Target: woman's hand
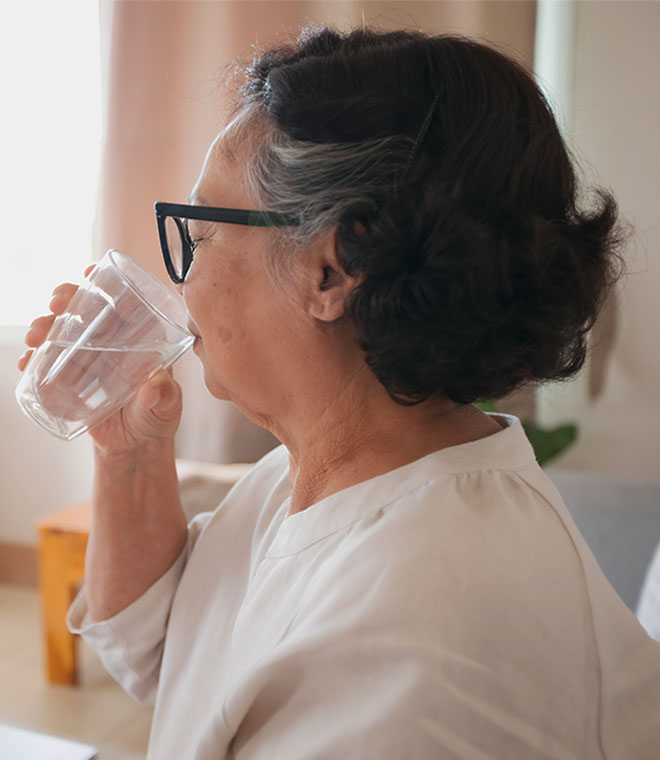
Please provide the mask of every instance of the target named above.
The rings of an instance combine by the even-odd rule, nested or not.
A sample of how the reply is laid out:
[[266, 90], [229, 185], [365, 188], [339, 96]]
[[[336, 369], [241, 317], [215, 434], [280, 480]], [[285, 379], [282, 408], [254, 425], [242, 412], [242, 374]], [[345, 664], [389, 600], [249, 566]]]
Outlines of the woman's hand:
[[[173, 379], [170, 371], [159, 370], [140, 387], [136, 397], [124, 407], [89, 431], [101, 455], [123, 455], [136, 453], [152, 442], [171, 440], [179, 424], [182, 408], [180, 387]], [[43, 344], [56, 317], [66, 312], [69, 304], [78, 289], [77, 284], [63, 283], [55, 288], [49, 306], [50, 314], [36, 318], [31, 324], [25, 338], [28, 349], [18, 362], [19, 371], [23, 371], [35, 349]], [[95, 265], [90, 265], [85, 271], [85, 277], [89, 276]]]
[[111, 456], [138, 453], [149, 444], [172, 440], [180, 422], [182, 406], [182, 396], [180, 386], [172, 378], [171, 371], [158, 370], [139, 389], [136, 397], [110, 417], [90, 429], [89, 433], [94, 440], [99, 453]]
[[[65, 283], [56, 287], [53, 291], [49, 306], [50, 314], [46, 316], [41, 316], [33, 320], [24, 339], [28, 349], [18, 361], [18, 368], [22, 373], [35, 349], [42, 345], [56, 317], [64, 313], [68, 304], [79, 287], [71, 283]], [[85, 270], [85, 277], [93, 270], [93, 264]]]
[[[169, 373], [161, 370], [152, 375], [139, 389], [132, 401], [109, 418], [89, 430], [95, 444], [95, 463], [93, 497], [93, 527], [87, 547], [85, 579], [90, 614], [95, 621], [109, 618], [138, 598], [168, 569], [180, 554], [187, 540], [186, 518], [180, 503], [174, 452], [174, 435], [181, 415], [181, 391]], [[70, 311], [70, 303], [79, 288], [75, 284], [65, 283], [55, 288], [49, 307], [50, 314], [34, 319], [25, 338], [29, 351], [18, 361], [19, 370], [24, 369], [33, 351], [44, 343], [56, 317]], [[85, 272], [86, 277], [93, 271], [91, 266]]]

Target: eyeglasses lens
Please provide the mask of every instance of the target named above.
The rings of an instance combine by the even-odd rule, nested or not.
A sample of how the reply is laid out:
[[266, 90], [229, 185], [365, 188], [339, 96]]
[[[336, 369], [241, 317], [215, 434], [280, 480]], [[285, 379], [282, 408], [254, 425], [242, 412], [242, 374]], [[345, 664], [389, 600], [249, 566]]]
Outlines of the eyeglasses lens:
[[183, 270], [183, 251], [182, 236], [184, 228], [184, 222], [168, 216], [165, 221], [165, 228], [168, 250], [172, 264], [177, 274], [181, 277]]

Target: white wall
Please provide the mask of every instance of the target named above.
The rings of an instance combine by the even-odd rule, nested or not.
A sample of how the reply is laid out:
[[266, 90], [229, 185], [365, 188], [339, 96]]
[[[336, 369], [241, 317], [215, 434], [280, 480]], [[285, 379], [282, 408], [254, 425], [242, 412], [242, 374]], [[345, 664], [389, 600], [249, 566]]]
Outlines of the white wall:
[[90, 498], [92, 457], [90, 443], [84, 438], [68, 442], [59, 440], [42, 430], [22, 413], [15, 401], [14, 390], [19, 374], [15, 365], [24, 348], [22, 343], [23, 329], [1, 327], [0, 335], [0, 542], [35, 544], [36, 538], [33, 527], [34, 520], [50, 511]]
[[660, 132], [660, 46], [657, 39], [660, 28], [660, 3], [631, 0], [620, 2], [576, 2], [575, 61], [569, 140], [589, 178], [610, 187], [618, 199], [622, 213], [637, 229], [626, 256], [631, 274], [619, 291], [619, 331], [603, 395], [593, 403], [587, 397], [585, 373], [570, 385], [556, 385], [541, 394], [541, 420], [546, 421], [577, 420], [580, 430], [580, 442], [561, 459], [561, 467], [660, 477], [660, 150], [657, 143]]

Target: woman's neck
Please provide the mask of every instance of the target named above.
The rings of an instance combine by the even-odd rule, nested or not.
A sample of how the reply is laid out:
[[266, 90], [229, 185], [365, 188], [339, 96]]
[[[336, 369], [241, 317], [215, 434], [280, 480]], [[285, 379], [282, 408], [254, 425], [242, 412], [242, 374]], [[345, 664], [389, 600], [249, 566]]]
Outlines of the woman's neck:
[[404, 406], [393, 401], [376, 380], [360, 373], [327, 406], [305, 410], [297, 426], [287, 425], [285, 430], [274, 430], [289, 450], [291, 459], [291, 514], [301, 511], [334, 493], [402, 466], [441, 449], [480, 439], [499, 431], [501, 427], [497, 422], [472, 405], [458, 405], [446, 399], [433, 399], [414, 406]]

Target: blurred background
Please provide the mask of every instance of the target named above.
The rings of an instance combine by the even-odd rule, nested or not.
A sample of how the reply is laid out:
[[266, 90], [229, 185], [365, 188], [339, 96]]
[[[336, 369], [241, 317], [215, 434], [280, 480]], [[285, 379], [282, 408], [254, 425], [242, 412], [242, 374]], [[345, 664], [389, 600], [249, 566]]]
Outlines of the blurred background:
[[[61, 443], [21, 415], [13, 395], [26, 324], [46, 309], [53, 286], [65, 280], [80, 282], [85, 265], [112, 247], [128, 253], [165, 281], [153, 209], [154, 201], [186, 202], [209, 145], [223, 124], [234, 86], [232, 60], [249, 60], [257, 48], [294, 35], [305, 24], [327, 23], [344, 29], [363, 24], [465, 34], [497, 46], [535, 72], [557, 116], [585, 182], [611, 187], [635, 232], [625, 254], [630, 274], [619, 286], [592, 335], [592, 357], [578, 379], [506, 399], [498, 407], [550, 427], [571, 421], [578, 426], [578, 441], [552, 464], [563, 472], [601, 473], [637, 482], [660, 481], [660, 152], [657, 145], [660, 117], [659, 47], [660, 3], [631, 0], [455, 0], [451, 2], [231, 1], [30, 2], [0, 2], [0, 90], [3, 100], [0, 147], [1, 259], [5, 277], [0, 317], [0, 582], [37, 586], [35, 520], [52, 511], [90, 498], [91, 452], [87, 439]], [[185, 411], [177, 442], [178, 457], [216, 463], [255, 461], [276, 442], [246, 420], [228, 403], [211, 400], [202, 382], [195, 357], [190, 353], [175, 368], [185, 393]]]

